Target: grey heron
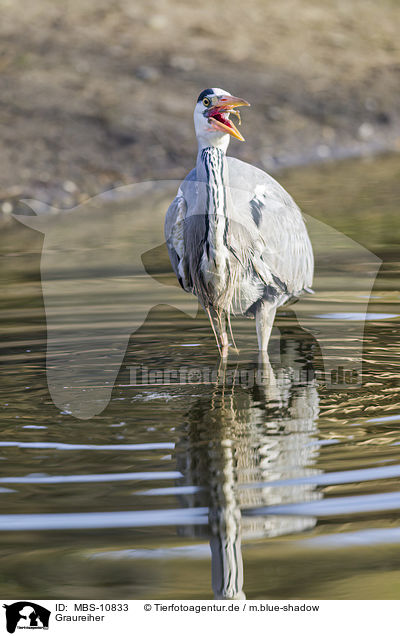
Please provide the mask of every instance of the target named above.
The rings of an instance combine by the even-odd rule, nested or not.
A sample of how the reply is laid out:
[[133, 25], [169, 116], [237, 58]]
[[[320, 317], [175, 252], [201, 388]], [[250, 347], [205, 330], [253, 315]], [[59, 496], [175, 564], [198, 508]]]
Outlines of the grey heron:
[[240, 119], [237, 108], [251, 105], [246, 101], [218, 88], [208, 88], [200, 93], [194, 111], [194, 123], [198, 146], [196, 166], [181, 183], [176, 197], [168, 208], [165, 224], [165, 236], [172, 266], [180, 284], [185, 291], [195, 294], [208, 315], [221, 355], [226, 357], [228, 349], [227, 324], [234, 344], [230, 320], [231, 313], [255, 318], [259, 351], [266, 352], [277, 307], [297, 298], [304, 291], [310, 291], [313, 274], [313, 251], [301, 212], [292, 198], [275, 179], [260, 169], [232, 157], [227, 157], [226, 153], [231, 136], [243, 142], [243, 137], [231, 119], [232, 114]]

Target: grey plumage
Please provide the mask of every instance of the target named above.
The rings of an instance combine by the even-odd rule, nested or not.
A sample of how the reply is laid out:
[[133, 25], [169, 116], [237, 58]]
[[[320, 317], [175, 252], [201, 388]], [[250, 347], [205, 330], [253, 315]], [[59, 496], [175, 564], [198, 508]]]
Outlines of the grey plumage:
[[173, 269], [183, 289], [196, 295], [209, 316], [218, 333], [217, 341], [225, 354], [227, 345], [225, 317], [229, 320], [232, 313], [256, 318], [259, 349], [266, 350], [276, 308], [301, 294], [304, 290], [309, 291], [313, 275], [313, 252], [301, 212], [289, 194], [270, 176], [258, 168], [226, 155], [222, 144], [211, 143], [208, 147], [203, 141], [200, 145], [196, 166], [181, 184], [177, 195], [167, 211], [165, 226], [165, 235]]

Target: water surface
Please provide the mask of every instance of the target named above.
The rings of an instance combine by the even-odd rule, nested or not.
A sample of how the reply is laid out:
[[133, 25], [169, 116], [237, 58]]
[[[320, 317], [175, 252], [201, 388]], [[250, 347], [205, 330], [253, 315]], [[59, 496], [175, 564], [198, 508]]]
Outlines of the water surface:
[[[43, 236], [10, 218], [1, 238], [1, 358], [3, 369], [0, 447], [0, 544], [1, 556], [0, 595], [4, 598], [217, 598], [399, 598], [400, 481], [399, 318], [399, 157], [292, 171], [281, 179], [306, 212], [359, 242], [384, 261], [370, 296], [363, 291], [363, 273], [352, 264], [344, 266], [317, 245], [316, 294], [280, 312], [271, 340], [271, 369], [259, 367], [253, 321], [238, 320], [233, 323], [240, 354], [221, 366], [205, 316], [193, 310], [193, 301], [175, 286], [161, 249], [147, 252], [144, 240], [142, 261], [160, 287], [149, 286], [148, 275], [130, 266], [133, 235], [122, 220], [131, 203], [107, 198], [101, 205], [101, 219], [110, 228], [101, 263], [92, 259], [93, 245], [78, 240], [53, 271], [54, 343], [50, 367], [64, 359], [65, 386], [87, 390], [86, 405], [93, 405], [108, 387], [110, 402], [93, 419], [74, 418], [68, 406], [58, 409], [51, 400], [46, 377], [46, 324], [39, 270]], [[324, 358], [354, 361], [360, 348], [360, 328], [366, 311], [361, 385], [333, 387], [324, 374]], [[79, 387], [80, 353], [94, 351], [101, 362], [91, 385]], [[141, 203], [143, 215], [152, 214], [159, 236], [167, 193], [157, 193], [149, 211], [145, 192]], [[121, 333], [127, 334], [127, 349], [120, 368], [115, 353], [121, 345]], [[82, 237], [92, 226], [90, 217], [71, 231]]]

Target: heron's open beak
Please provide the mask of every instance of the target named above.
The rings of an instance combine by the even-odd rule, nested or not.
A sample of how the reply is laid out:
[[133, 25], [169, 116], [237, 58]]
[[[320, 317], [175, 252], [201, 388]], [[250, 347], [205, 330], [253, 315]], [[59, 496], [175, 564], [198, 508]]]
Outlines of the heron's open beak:
[[230, 113], [235, 114], [238, 118], [238, 125], [240, 125], [240, 113], [234, 109], [244, 106], [251, 106], [246, 100], [229, 95], [225, 95], [218, 99], [217, 103], [212, 105], [207, 114], [207, 116], [210, 122], [217, 129], [227, 133], [239, 140], [244, 142], [244, 138], [234, 124], [229, 118]]

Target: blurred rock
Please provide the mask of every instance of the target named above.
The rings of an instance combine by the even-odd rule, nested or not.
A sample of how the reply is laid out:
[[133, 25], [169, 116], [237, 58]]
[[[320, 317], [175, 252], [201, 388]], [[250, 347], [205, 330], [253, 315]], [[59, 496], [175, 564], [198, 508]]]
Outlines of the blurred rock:
[[77, 185], [73, 182], [68, 180], [63, 183], [63, 188], [66, 192], [71, 193], [71, 194], [76, 192], [78, 188], [77, 189]]
[[136, 72], [136, 76], [140, 79], [144, 81], [151, 82], [158, 80], [160, 78], [160, 74], [158, 70], [154, 67], [148, 66], [141, 66], [137, 68]]
[[325, 144], [320, 144], [317, 148], [317, 155], [322, 159], [326, 159], [330, 157], [331, 153], [330, 147]]
[[172, 56], [170, 59], [170, 66], [176, 69], [188, 72], [193, 70], [196, 65], [194, 59], [190, 57], [180, 56]]
[[6, 215], [10, 215], [13, 211], [14, 208], [12, 203], [9, 201], [4, 201], [1, 205], [1, 211]]
[[370, 123], [366, 122], [362, 123], [364, 124], [361, 124], [358, 130], [358, 134], [361, 140], [367, 140], [371, 138], [374, 134], [374, 128]]
[[389, 125], [391, 122], [391, 118], [389, 114], [385, 112], [378, 112], [377, 114], [376, 112], [375, 118], [376, 122], [383, 125]]
[[282, 118], [282, 109], [276, 106], [270, 106], [268, 110], [268, 114], [271, 120], [276, 121], [277, 121]]
[[148, 24], [152, 29], [157, 30], [161, 30], [165, 29], [168, 25], [168, 20], [166, 16], [161, 14], [155, 14], [151, 16], [150, 16], [148, 20]]
[[365, 101], [365, 108], [369, 111], [375, 111], [377, 108], [377, 103], [376, 99], [369, 97], [367, 97]]

